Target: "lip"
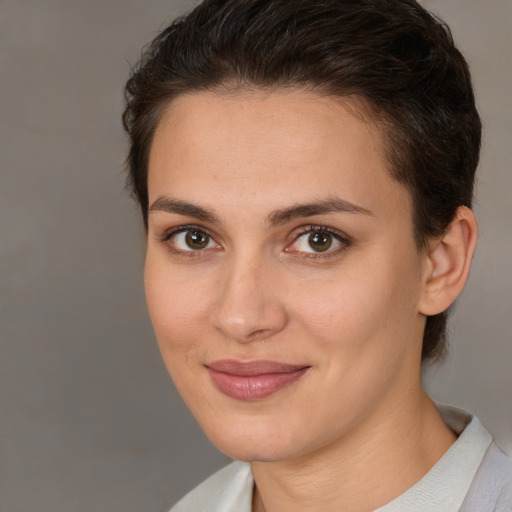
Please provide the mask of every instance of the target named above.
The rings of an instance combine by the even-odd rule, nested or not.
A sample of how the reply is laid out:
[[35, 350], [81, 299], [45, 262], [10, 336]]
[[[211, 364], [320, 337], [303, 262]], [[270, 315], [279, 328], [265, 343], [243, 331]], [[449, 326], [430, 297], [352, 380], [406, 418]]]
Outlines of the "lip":
[[248, 401], [259, 400], [270, 396], [274, 394], [300, 379], [311, 366], [294, 365], [272, 361], [254, 361], [244, 362], [233, 360], [219, 360], [206, 365], [213, 382], [218, 390], [229, 397], [240, 400]]

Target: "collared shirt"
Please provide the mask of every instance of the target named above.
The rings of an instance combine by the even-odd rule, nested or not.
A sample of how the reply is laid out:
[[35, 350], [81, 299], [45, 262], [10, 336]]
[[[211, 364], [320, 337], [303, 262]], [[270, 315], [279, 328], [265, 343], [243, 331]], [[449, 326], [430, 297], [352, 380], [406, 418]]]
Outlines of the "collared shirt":
[[[499, 450], [477, 418], [459, 409], [452, 407], [437, 405], [444, 420], [459, 436], [457, 440], [443, 456], [421, 480], [395, 499], [373, 512], [512, 512], [512, 459]], [[234, 462], [216, 473], [187, 495], [171, 509], [171, 512], [251, 512], [251, 506], [254, 483], [250, 464]]]

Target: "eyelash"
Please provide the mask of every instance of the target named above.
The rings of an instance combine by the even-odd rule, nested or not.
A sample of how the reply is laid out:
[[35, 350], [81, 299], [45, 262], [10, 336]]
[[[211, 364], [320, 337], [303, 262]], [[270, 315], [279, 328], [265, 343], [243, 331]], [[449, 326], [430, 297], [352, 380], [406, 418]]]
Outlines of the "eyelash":
[[182, 225], [165, 231], [161, 236], [157, 236], [157, 241], [166, 245], [171, 252], [180, 256], [189, 257], [201, 257], [203, 250], [193, 250], [185, 251], [178, 249], [174, 248], [169, 242], [173, 236], [190, 231], [197, 231], [203, 233], [209, 237], [210, 239], [215, 241], [215, 239], [208, 230], [203, 227], [196, 225]]
[[[292, 253], [294, 252], [302, 258], [311, 259], [323, 259], [335, 256], [352, 245], [352, 241], [350, 237], [339, 231], [327, 226], [321, 225], [310, 225], [300, 228], [299, 232], [295, 235], [291, 243], [285, 248], [285, 252]], [[342, 245], [338, 248], [333, 250], [327, 250], [324, 252], [310, 252], [287, 250], [286, 249], [298, 241], [304, 235], [315, 233], [315, 232], [328, 234], [338, 241]], [[204, 256], [204, 250], [195, 250], [191, 249], [187, 251], [174, 248], [169, 242], [173, 236], [189, 231], [197, 231], [206, 234], [211, 240], [215, 241], [215, 239], [209, 231], [202, 226], [194, 225], [182, 225], [168, 230], [156, 237], [158, 242], [165, 244], [170, 251], [175, 254], [186, 257], [199, 257]]]
[[[328, 250], [324, 252], [309, 252], [295, 251], [299, 256], [308, 259], [324, 259], [337, 256], [337, 255], [345, 250], [353, 244], [352, 239], [343, 233], [330, 227], [323, 225], [309, 225], [304, 227], [295, 235], [291, 245], [297, 242], [299, 238], [305, 235], [315, 233], [324, 233], [330, 235], [342, 245], [338, 249]], [[286, 251], [290, 253], [294, 251]]]

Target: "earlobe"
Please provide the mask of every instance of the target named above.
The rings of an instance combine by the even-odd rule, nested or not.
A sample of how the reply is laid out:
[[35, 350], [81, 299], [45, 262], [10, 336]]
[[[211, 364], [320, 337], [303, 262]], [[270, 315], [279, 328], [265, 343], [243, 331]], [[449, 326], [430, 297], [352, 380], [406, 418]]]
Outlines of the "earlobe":
[[420, 313], [429, 316], [434, 315], [446, 310], [453, 303], [464, 287], [468, 277], [472, 259], [475, 251], [478, 234], [478, 229], [475, 215], [469, 208], [462, 206], [457, 209], [453, 219], [441, 237], [431, 241], [428, 251], [425, 268], [423, 292], [420, 302]]

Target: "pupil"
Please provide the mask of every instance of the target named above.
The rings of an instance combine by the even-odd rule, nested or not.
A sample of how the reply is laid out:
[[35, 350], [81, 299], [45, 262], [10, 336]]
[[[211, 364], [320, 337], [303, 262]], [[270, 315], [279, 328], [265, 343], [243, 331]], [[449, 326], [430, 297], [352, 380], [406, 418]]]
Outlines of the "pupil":
[[205, 233], [198, 231], [189, 231], [186, 235], [186, 242], [189, 247], [193, 249], [200, 249], [204, 248], [208, 245], [209, 237]]
[[321, 232], [315, 232], [310, 235], [308, 241], [311, 248], [318, 252], [326, 251], [330, 247], [332, 243], [332, 239], [331, 235]]

